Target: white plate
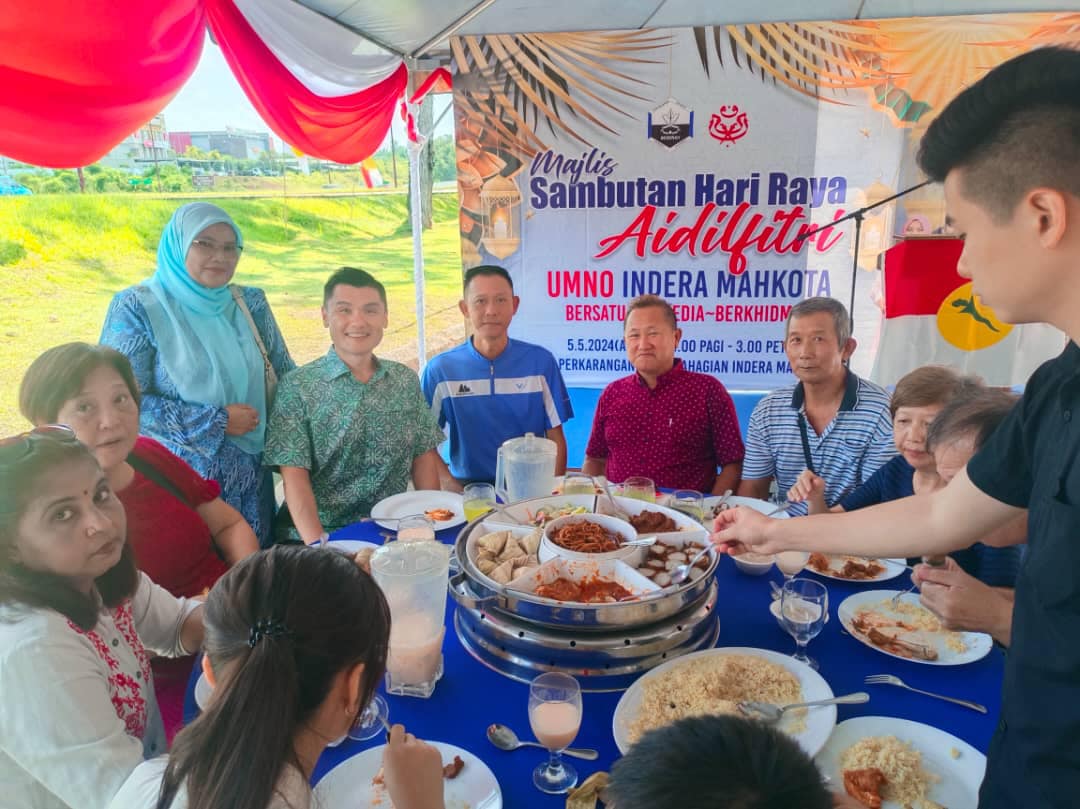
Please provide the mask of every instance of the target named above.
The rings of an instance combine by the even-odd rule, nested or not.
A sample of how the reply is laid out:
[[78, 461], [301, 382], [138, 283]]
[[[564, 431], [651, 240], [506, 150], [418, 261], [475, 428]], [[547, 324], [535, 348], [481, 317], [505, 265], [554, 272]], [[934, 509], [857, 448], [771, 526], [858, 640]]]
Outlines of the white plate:
[[[826, 745], [815, 758], [822, 773], [832, 779], [832, 783], [842, 790], [843, 778], [840, 766], [840, 759], [843, 752], [863, 738], [890, 735], [910, 744], [922, 754], [924, 770], [942, 778], [929, 790], [928, 798], [950, 809], [975, 809], [978, 802], [978, 792], [986, 766], [986, 757], [972, 746], [945, 732], [930, 726], [908, 720], [884, 717], [866, 716], [849, 719], [837, 725]], [[903, 809], [899, 803], [890, 801], [883, 803], [882, 809]], [[958, 751], [959, 757], [953, 758], [951, 749]]]
[[356, 540], [331, 540], [328, 544], [332, 549], [344, 552], [354, 556], [361, 549], [369, 548], [375, 551], [379, 546], [371, 542]]
[[197, 681], [194, 691], [194, 699], [200, 711], [205, 710], [213, 689], [206, 677], [206, 673], [201, 673]]
[[414, 490], [387, 497], [376, 504], [371, 511], [371, 516], [377, 524], [385, 528], [396, 531], [398, 526], [396, 519], [413, 515], [423, 515], [425, 511], [433, 509], [446, 509], [454, 512], [454, 518], [446, 521], [433, 521], [436, 531], [457, 526], [465, 523], [464, 509], [462, 495], [452, 492], [428, 490]]
[[[808, 565], [804, 569], [804, 571], [826, 578], [856, 584], [880, 582], [890, 580], [906, 572], [906, 560], [901, 558], [882, 558], [876, 560], [884, 566], [884, 570], [875, 577], [863, 579], [855, 579], [845, 578], [831, 573], [821, 572]], [[833, 554], [827, 554], [831, 568], [842, 568], [845, 559], [850, 558], [866, 562], [870, 558], [849, 555]]]
[[[962, 665], [982, 659], [992, 650], [993, 642], [989, 634], [969, 632], [958, 632], [967, 647], [965, 652], [957, 652], [947, 647], [943, 636], [937, 633], [919, 632], [914, 635], [914, 640], [927, 643], [938, 651], [938, 660], [926, 660], [906, 657], [892, 653], [875, 645], [862, 635], [853, 631], [851, 624], [855, 614], [861, 609], [872, 608], [886, 616], [893, 615], [884, 603], [900, 592], [895, 590], [870, 590], [855, 594], [842, 601], [838, 609], [838, 617], [847, 632], [858, 641], [880, 653], [899, 659], [922, 664], [940, 666]], [[902, 602], [920, 606], [918, 593], [907, 593], [901, 598]], [[897, 613], [897, 619], [903, 617]]]
[[[311, 805], [326, 809], [367, 809], [372, 806], [386, 808], [391, 804], [384, 787], [376, 788], [371, 784], [381, 767], [385, 744], [363, 751], [337, 765], [320, 780], [313, 790], [315, 800]], [[444, 764], [450, 763], [457, 754], [466, 764], [456, 778], [444, 781], [445, 809], [502, 809], [502, 800], [499, 785], [491, 770], [474, 754], [453, 745], [441, 742], [428, 742], [440, 750]], [[381, 794], [381, 801], [374, 805], [371, 801], [377, 794]]]
[[[733, 507], [738, 506], [745, 506], [766, 514], [775, 510], [779, 506], [770, 501], [753, 498], [736, 496], [731, 496], [726, 500], [727, 504]], [[711, 510], [723, 497], [718, 495], [706, 497], [703, 502], [706, 516], [711, 516]], [[778, 519], [785, 519], [789, 517], [786, 511], [772, 516]]]
[[[828, 699], [835, 696], [827, 682], [817, 672], [787, 655], [769, 650], [741, 647], [723, 647], [692, 653], [660, 665], [636, 680], [618, 701], [613, 718], [613, 735], [620, 752], [625, 754], [631, 745], [629, 738], [629, 727], [636, 718], [642, 697], [644, 682], [696, 659], [726, 655], [745, 655], [758, 657], [786, 668], [798, 677], [802, 691], [802, 702]], [[824, 706], [808, 709], [806, 716], [806, 729], [799, 733], [791, 734], [807, 754], [813, 756], [822, 748], [836, 724], [836, 706]], [[779, 726], [783, 730], [791, 720], [785, 718]]]

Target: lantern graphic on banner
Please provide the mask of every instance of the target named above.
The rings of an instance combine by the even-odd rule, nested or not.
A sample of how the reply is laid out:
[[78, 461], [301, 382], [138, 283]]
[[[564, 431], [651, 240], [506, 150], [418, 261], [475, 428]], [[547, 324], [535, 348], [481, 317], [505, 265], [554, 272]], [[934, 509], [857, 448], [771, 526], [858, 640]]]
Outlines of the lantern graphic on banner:
[[521, 195], [515, 182], [497, 173], [484, 183], [480, 191], [482, 230], [481, 243], [488, 252], [502, 260], [516, 252], [520, 244], [519, 208], [521, 201]]
[[863, 190], [865, 206], [871, 208], [863, 217], [857, 264], [865, 269], [877, 268], [878, 256], [890, 246], [889, 239], [892, 232], [892, 221], [894, 216], [895, 202], [876, 208], [872, 207], [897, 193], [893, 189], [878, 181]]

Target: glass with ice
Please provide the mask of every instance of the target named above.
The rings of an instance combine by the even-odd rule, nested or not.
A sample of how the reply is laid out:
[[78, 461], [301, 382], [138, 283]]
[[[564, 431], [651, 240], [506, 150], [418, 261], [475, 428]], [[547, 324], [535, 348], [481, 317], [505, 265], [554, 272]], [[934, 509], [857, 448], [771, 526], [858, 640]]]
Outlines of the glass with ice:
[[429, 541], [411, 542], [398, 541], [382, 546], [373, 553], [371, 560], [372, 574], [382, 589], [389, 605], [391, 614], [391, 628], [385, 685], [388, 693], [429, 698], [443, 672], [442, 653], [450, 548], [442, 543]]

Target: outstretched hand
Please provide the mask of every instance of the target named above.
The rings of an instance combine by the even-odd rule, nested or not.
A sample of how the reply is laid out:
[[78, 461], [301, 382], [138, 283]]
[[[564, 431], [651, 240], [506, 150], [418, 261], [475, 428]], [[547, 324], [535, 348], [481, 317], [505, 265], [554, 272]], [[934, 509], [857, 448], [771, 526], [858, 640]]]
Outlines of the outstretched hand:
[[807, 502], [809, 513], [820, 513], [827, 510], [827, 504], [825, 499], [826, 481], [807, 468], [802, 472], [788, 491], [787, 500], [794, 503]]
[[768, 532], [778, 522], [753, 509], [742, 506], [719, 512], [714, 520], [712, 533], [710, 539], [720, 552], [736, 555], [749, 551], [765, 554], [773, 553], [782, 549], [769, 539]]

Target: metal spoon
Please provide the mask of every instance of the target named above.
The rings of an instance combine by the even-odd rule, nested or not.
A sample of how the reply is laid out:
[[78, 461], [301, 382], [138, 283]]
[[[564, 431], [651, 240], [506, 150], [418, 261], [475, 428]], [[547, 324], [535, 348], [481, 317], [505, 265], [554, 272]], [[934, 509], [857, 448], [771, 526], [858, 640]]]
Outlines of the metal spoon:
[[[504, 751], [512, 751], [524, 746], [528, 746], [547, 749], [544, 745], [537, 742], [521, 741], [512, 729], [504, 725], [496, 723], [489, 726], [486, 735], [493, 745]], [[598, 758], [598, 751], [591, 749], [566, 748], [561, 753], [565, 755], [586, 760], [594, 760]]]
[[671, 585], [676, 585], [681, 583], [688, 578], [696, 563], [708, 553], [712, 546], [708, 544], [704, 548], [690, 560], [687, 564], [677, 567], [671, 576]]
[[795, 504], [789, 501], [782, 504], [765, 515], [767, 517], [771, 517], [786, 511], [791, 508]]
[[657, 539], [657, 535], [648, 535], [650, 536], [638, 537], [632, 540], [627, 540], [620, 543], [620, 547], [650, 546], [656, 543]]
[[630, 515], [616, 503], [614, 498], [610, 489], [610, 485], [607, 479], [605, 477], [603, 487], [612, 508], [615, 516], [628, 522], [630, 521]]
[[769, 724], [778, 722], [787, 710], [798, 708], [842, 704], [860, 704], [869, 701], [869, 694], [865, 692], [857, 692], [851, 694], [824, 700], [791, 704], [783, 706], [778, 706], [768, 703], [752, 701], [740, 701], [736, 705], [739, 712], [751, 719], [757, 719]]

